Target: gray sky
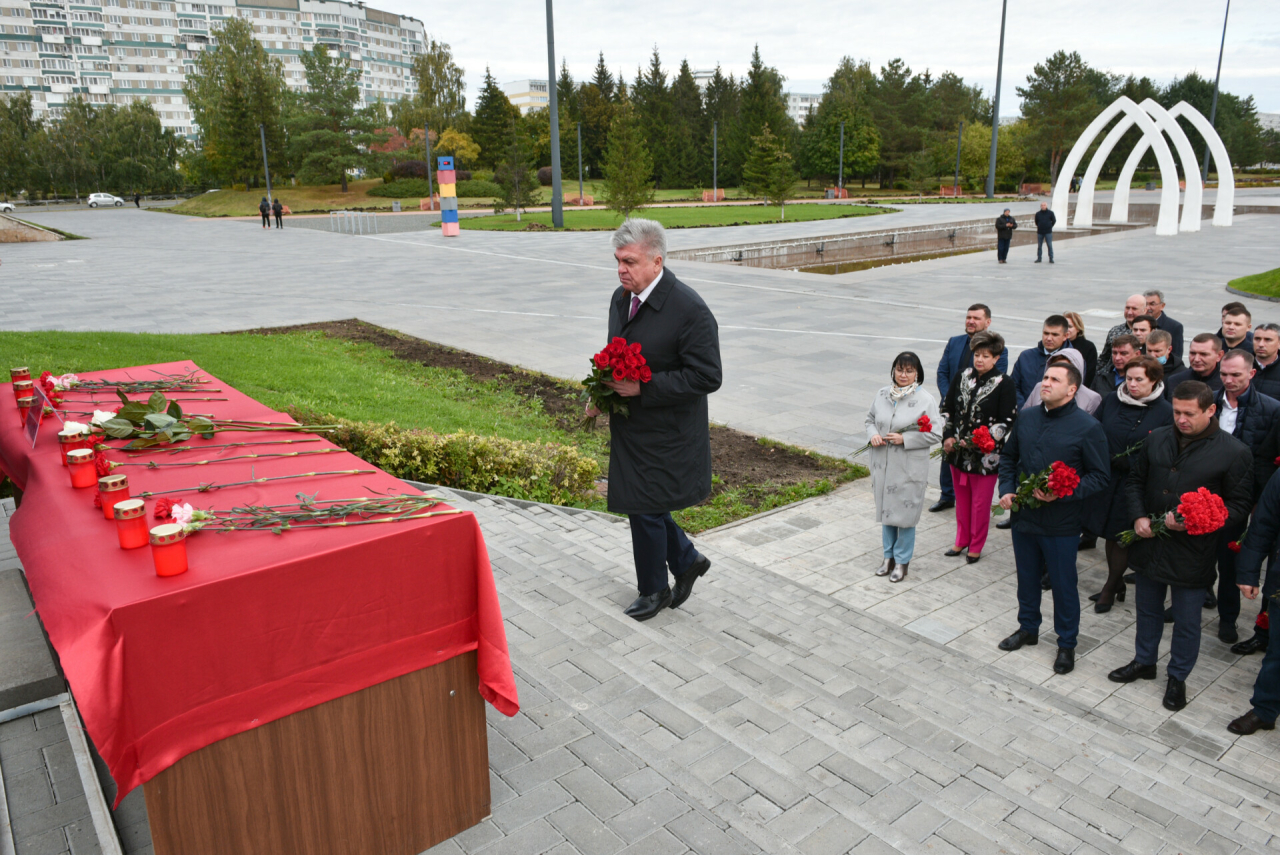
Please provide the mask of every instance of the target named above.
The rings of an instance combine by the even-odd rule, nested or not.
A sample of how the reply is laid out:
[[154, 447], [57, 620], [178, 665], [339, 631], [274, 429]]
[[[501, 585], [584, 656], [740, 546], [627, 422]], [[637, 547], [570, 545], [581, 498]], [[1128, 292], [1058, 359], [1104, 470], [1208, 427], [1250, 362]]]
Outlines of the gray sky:
[[[560, 0], [555, 4], [557, 69], [562, 56], [577, 81], [591, 74], [600, 50], [613, 70], [623, 69], [629, 82], [657, 45], [665, 67], [674, 70], [685, 57], [694, 68], [722, 68], [740, 75], [748, 68], [753, 45], [758, 41], [764, 62], [780, 69], [789, 90], [818, 92], [843, 54], [870, 61], [874, 69], [899, 56], [914, 70], [953, 71], [993, 92], [1001, 5], [999, 0], [797, 0], [785, 3], [749, 3], [720, 0], [653, 0], [641, 4], [583, 0]], [[1162, 83], [1194, 69], [1211, 79], [1215, 71], [1225, 0], [1077, 0], [1071, 3], [1011, 3], [1006, 42], [1001, 114], [1017, 113], [1019, 101], [1014, 87], [1024, 83], [1034, 64], [1059, 49], [1077, 50], [1090, 64], [1116, 73], [1146, 75]], [[420, 18], [431, 36], [452, 46], [456, 60], [466, 70], [469, 108], [473, 106], [487, 64], [498, 81], [546, 77], [545, 3], [486, 0], [428, 4], [420, 0], [368, 0], [369, 5]], [[1280, 9], [1275, 0], [1237, 0], [1232, 5], [1222, 72], [1222, 89], [1241, 95], [1253, 94], [1259, 111], [1280, 113]]]

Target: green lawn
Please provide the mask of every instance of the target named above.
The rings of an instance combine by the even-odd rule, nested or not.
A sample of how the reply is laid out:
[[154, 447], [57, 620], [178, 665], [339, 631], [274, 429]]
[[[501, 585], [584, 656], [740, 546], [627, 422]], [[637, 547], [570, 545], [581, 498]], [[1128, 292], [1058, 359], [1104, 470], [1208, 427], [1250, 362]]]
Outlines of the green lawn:
[[1229, 287], [1248, 293], [1264, 296], [1280, 298], [1280, 267], [1266, 272], [1238, 278], [1229, 282]]
[[[823, 205], [804, 204], [786, 206], [785, 220], [780, 219], [778, 206], [720, 206], [650, 207], [638, 211], [637, 215], [656, 220], [669, 228], [798, 222], [874, 215], [888, 212], [883, 209], [860, 205], [842, 204]], [[531, 223], [551, 227], [551, 213], [522, 213], [519, 223], [513, 213], [486, 217], [461, 218], [462, 229], [493, 230], [522, 230]], [[622, 222], [621, 216], [612, 211], [596, 209], [579, 211], [565, 208], [565, 230], [613, 230]]]

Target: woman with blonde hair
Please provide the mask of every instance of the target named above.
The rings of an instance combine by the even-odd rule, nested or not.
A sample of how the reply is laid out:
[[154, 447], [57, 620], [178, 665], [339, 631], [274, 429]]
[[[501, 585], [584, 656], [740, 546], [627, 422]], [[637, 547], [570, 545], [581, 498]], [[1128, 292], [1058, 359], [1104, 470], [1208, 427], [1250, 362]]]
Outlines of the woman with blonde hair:
[[1082, 389], [1091, 389], [1096, 370], [1098, 358], [1096, 345], [1085, 337], [1085, 326], [1079, 313], [1071, 311], [1061, 313], [1068, 320], [1068, 328], [1067, 337], [1073, 348], [1079, 351], [1084, 358], [1085, 368]]

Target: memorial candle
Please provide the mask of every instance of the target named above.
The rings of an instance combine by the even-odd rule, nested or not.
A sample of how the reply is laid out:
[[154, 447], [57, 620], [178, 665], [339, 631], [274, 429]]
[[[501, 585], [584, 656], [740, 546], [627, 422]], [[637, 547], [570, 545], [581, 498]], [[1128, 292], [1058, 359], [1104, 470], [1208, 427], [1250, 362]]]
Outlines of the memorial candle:
[[72, 487], [85, 488], [94, 486], [97, 482], [97, 476], [94, 461], [95, 452], [91, 449], [80, 448], [68, 452], [67, 457]]
[[114, 503], [130, 498], [129, 487], [126, 474], [112, 474], [98, 478], [98, 488], [105, 520], [114, 520]]
[[31, 381], [30, 370], [28, 367], [17, 367], [10, 370], [12, 382], [27, 381]]
[[29, 410], [35, 405], [35, 398], [32, 396], [26, 396], [18, 399], [17, 403], [20, 417], [20, 425], [25, 426]]
[[185, 543], [186, 533], [182, 524], [170, 523], [151, 528], [149, 537], [156, 574], [161, 577], [176, 576], [188, 570]]
[[61, 430], [58, 435], [61, 459], [64, 466], [68, 465], [67, 460], [67, 453], [78, 448], [91, 448], [92, 437], [76, 428]]
[[28, 380], [18, 380], [13, 382], [13, 391], [16, 401], [24, 397], [34, 397], [35, 393], [33, 381]]
[[122, 549], [130, 549], [142, 547], [149, 543], [149, 533], [147, 524], [145, 502], [141, 499], [130, 498], [116, 503], [113, 509], [113, 514], [117, 524], [118, 540]]

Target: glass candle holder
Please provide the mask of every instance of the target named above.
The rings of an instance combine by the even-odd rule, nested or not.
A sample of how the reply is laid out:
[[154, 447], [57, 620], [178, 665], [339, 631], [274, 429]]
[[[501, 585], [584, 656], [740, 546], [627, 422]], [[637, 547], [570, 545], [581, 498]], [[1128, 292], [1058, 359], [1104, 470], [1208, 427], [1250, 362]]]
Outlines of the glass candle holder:
[[129, 487], [126, 474], [109, 474], [98, 479], [98, 488], [101, 499], [101, 503], [105, 519], [110, 520], [114, 519], [114, 504], [130, 498]]
[[15, 401], [25, 397], [35, 397], [34, 383], [29, 380], [18, 380], [13, 382], [13, 390]]
[[76, 488], [84, 488], [96, 486], [97, 476], [94, 461], [95, 452], [91, 449], [80, 448], [69, 451], [67, 457], [69, 471], [72, 486]]
[[180, 575], [188, 570], [185, 543], [186, 533], [181, 523], [162, 524], [150, 529], [149, 537], [156, 574], [161, 577]]
[[67, 466], [67, 452], [79, 448], [92, 448], [92, 436], [75, 429], [64, 429], [58, 433], [60, 454], [63, 466]]
[[145, 500], [129, 498], [116, 503], [113, 509], [113, 515], [117, 525], [118, 540], [122, 549], [131, 549], [146, 546], [149, 542], [149, 533], [146, 516]]
[[25, 425], [29, 411], [35, 404], [35, 398], [32, 396], [26, 396], [18, 399], [17, 401], [20, 419], [20, 425]]
[[10, 369], [11, 379], [12, 382], [27, 381], [31, 381], [30, 371], [29, 367], [17, 367]]

